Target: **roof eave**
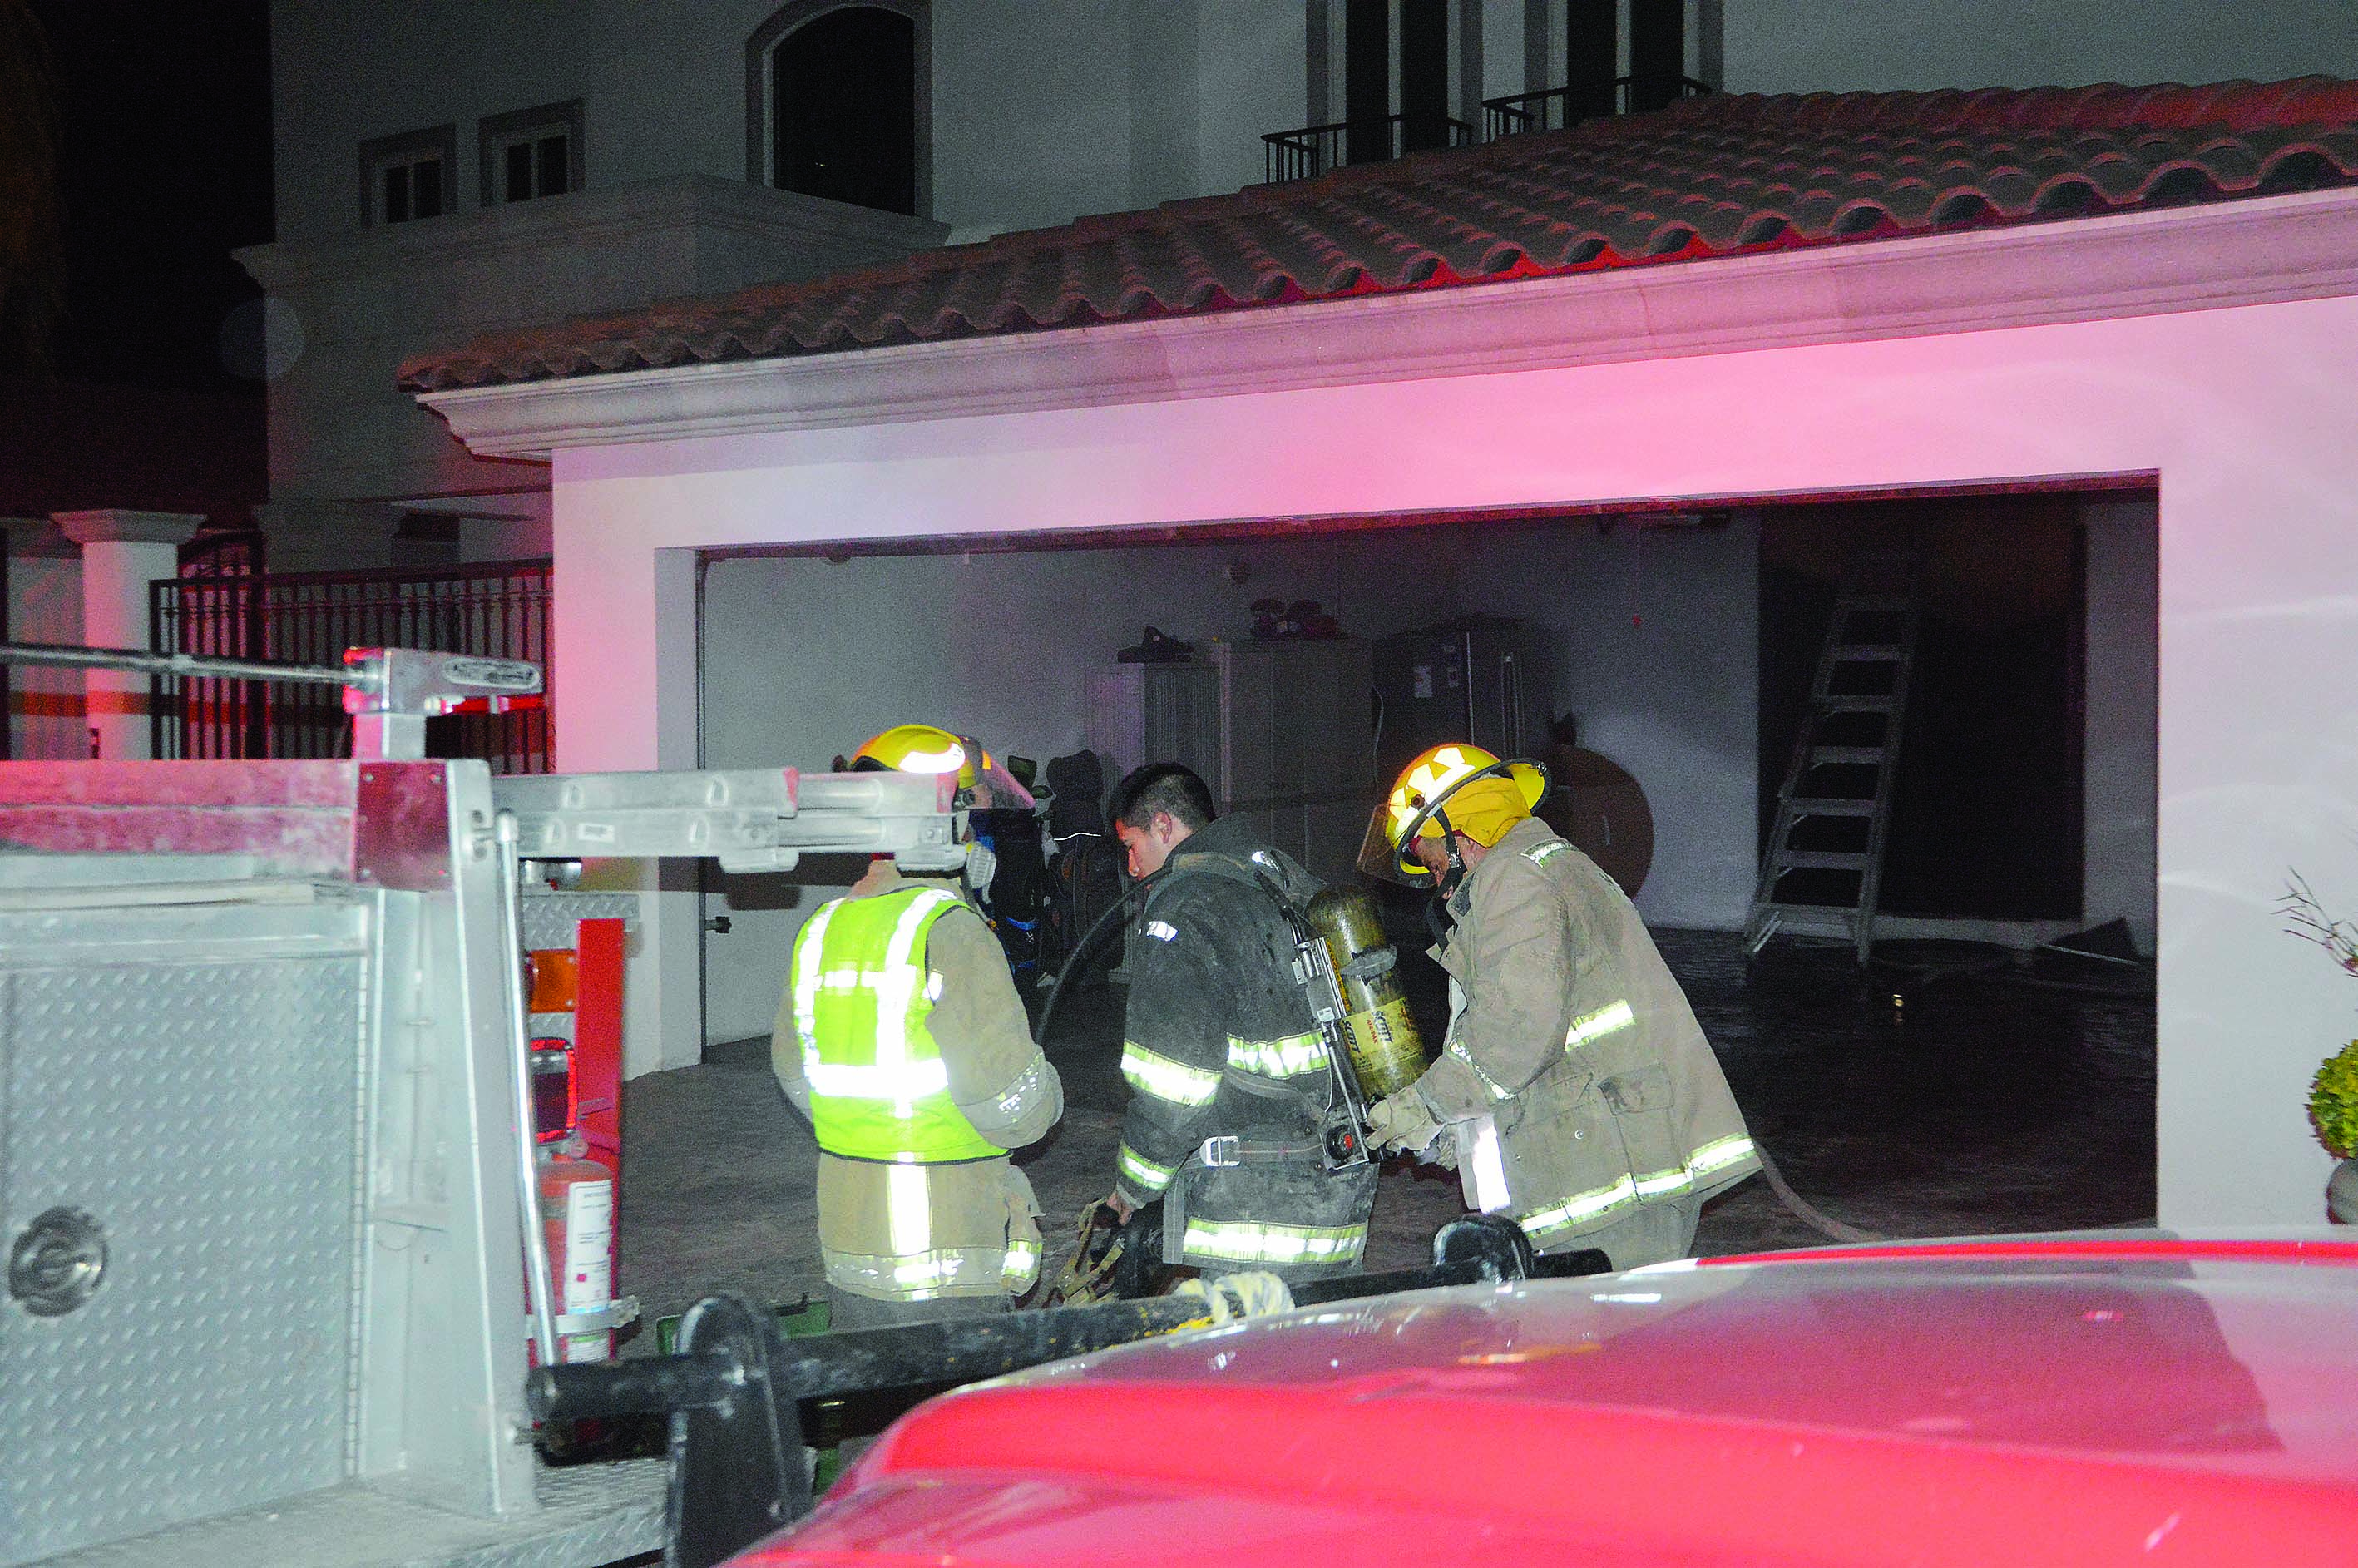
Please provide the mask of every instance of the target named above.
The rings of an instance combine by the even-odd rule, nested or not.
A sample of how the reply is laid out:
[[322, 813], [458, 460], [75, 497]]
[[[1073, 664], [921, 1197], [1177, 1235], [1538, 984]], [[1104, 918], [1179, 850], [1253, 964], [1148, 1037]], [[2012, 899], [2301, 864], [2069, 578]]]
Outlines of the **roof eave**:
[[477, 456], [546, 459], [560, 449], [1070, 408], [1563, 367], [2101, 319], [2358, 294], [2358, 187], [2213, 203], [1156, 319], [441, 391], [419, 395]]

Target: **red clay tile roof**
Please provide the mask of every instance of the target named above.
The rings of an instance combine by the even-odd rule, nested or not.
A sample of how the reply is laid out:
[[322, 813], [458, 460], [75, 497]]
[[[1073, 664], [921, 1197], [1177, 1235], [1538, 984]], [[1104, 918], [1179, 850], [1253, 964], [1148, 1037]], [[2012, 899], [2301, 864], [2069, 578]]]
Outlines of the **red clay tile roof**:
[[903, 261], [824, 278], [483, 336], [463, 349], [411, 360], [398, 373], [405, 390], [427, 391], [1215, 311], [2169, 205], [2358, 183], [2358, 82], [2308, 77], [2282, 83], [1694, 98], [1671, 108], [1203, 199], [917, 254]]

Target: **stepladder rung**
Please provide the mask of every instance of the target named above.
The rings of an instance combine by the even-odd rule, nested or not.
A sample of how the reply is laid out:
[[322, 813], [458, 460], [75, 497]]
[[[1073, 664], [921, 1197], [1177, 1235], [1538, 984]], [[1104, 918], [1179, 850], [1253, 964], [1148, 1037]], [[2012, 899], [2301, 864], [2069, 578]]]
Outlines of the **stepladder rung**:
[[1798, 870], [1821, 870], [1864, 872], [1871, 858], [1862, 851], [1803, 850], [1785, 849], [1779, 852], [1772, 863], [1772, 872]]
[[1813, 767], [1828, 765], [1882, 765], [1887, 754], [1887, 749], [1883, 747], [1812, 746], [1809, 752], [1809, 766]]
[[1825, 694], [1813, 698], [1813, 707], [1819, 715], [1835, 712], [1864, 712], [1889, 714], [1897, 705], [1897, 698], [1890, 695], [1849, 695]]
[[1899, 644], [1860, 643], [1838, 645], [1833, 652], [1833, 663], [1897, 662], [1904, 656], [1906, 650]]
[[1834, 816], [1855, 817], [1873, 816], [1877, 803], [1871, 799], [1796, 796], [1785, 802], [1795, 817], [1811, 816]]

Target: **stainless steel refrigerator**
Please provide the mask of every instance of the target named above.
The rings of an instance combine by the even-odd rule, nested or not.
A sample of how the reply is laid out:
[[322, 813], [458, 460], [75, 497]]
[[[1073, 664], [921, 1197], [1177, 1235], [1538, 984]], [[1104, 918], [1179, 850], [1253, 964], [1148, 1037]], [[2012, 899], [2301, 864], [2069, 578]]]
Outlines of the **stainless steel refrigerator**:
[[1550, 632], [1543, 628], [1509, 618], [1472, 617], [1432, 630], [1388, 636], [1376, 643], [1374, 671], [1378, 701], [1376, 750], [1379, 776], [1387, 784], [1410, 760], [1433, 744], [1468, 741], [1504, 758], [1543, 757], [1549, 742], [1553, 693]]

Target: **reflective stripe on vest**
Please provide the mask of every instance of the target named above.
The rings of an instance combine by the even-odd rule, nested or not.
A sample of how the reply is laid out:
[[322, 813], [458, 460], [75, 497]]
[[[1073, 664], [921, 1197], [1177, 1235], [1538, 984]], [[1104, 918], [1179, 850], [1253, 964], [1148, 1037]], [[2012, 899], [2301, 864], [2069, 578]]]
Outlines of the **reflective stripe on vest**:
[[1194, 1108], [1207, 1105], [1216, 1098], [1221, 1076], [1219, 1069], [1196, 1068], [1152, 1050], [1133, 1041], [1125, 1041], [1120, 1067], [1123, 1076], [1139, 1091], [1182, 1107]]
[[901, 1301], [924, 1301], [948, 1294], [1020, 1293], [1035, 1281], [1040, 1253], [1036, 1239], [1012, 1237], [1003, 1248], [988, 1245], [936, 1248], [932, 1225], [930, 1173], [922, 1164], [892, 1164], [884, 1168], [888, 1253], [878, 1255], [845, 1253], [822, 1249], [826, 1279], [862, 1294]]
[[1175, 1173], [1176, 1166], [1161, 1164], [1139, 1154], [1125, 1144], [1118, 1149], [1118, 1165], [1123, 1176], [1140, 1190], [1151, 1194], [1159, 1194], [1170, 1184]]
[[[899, 1301], [925, 1301], [949, 1294], [985, 1295], [1028, 1287], [1011, 1287], [1007, 1281], [1012, 1250], [987, 1245], [934, 1249], [907, 1257], [822, 1252], [826, 1281], [866, 1296]], [[1035, 1248], [1031, 1262], [1035, 1273], [1037, 1258]]]
[[[938, 988], [931, 984], [925, 958], [925, 941], [933, 923], [960, 903], [955, 894], [924, 886], [865, 898], [835, 900], [817, 912], [797, 936], [793, 956], [794, 1004], [819, 1147], [838, 1156], [912, 1164], [986, 1158], [1004, 1152], [978, 1131], [949, 1098], [947, 1066], [926, 1025]], [[894, 1244], [894, 1254], [913, 1254], [926, 1249]]]
[[1568, 1026], [1563, 1046], [1567, 1052], [1634, 1025], [1636, 1022], [1634, 1011], [1625, 999], [1576, 1018]]
[[1190, 1217], [1183, 1238], [1183, 1254], [1234, 1261], [1280, 1264], [1316, 1264], [1357, 1260], [1364, 1252], [1367, 1232], [1365, 1224], [1337, 1227], [1306, 1227], [1242, 1221], [1210, 1221]]
[[1228, 1060], [1230, 1067], [1276, 1080], [1325, 1070], [1330, 1054], [1320, 1033], [1313, 1032], [1270, 1041], [1251, 1041], [1230, 1036], [1228, 1043]]
[[1010, 1295], [1020, 1294], [1031, 1288], [1038, 1277], [1040, 1252], [1039, 1242], [1029, 1238], [1011, 1238], [1004, 1254], [1001, 1276], [1003, 1285]]

